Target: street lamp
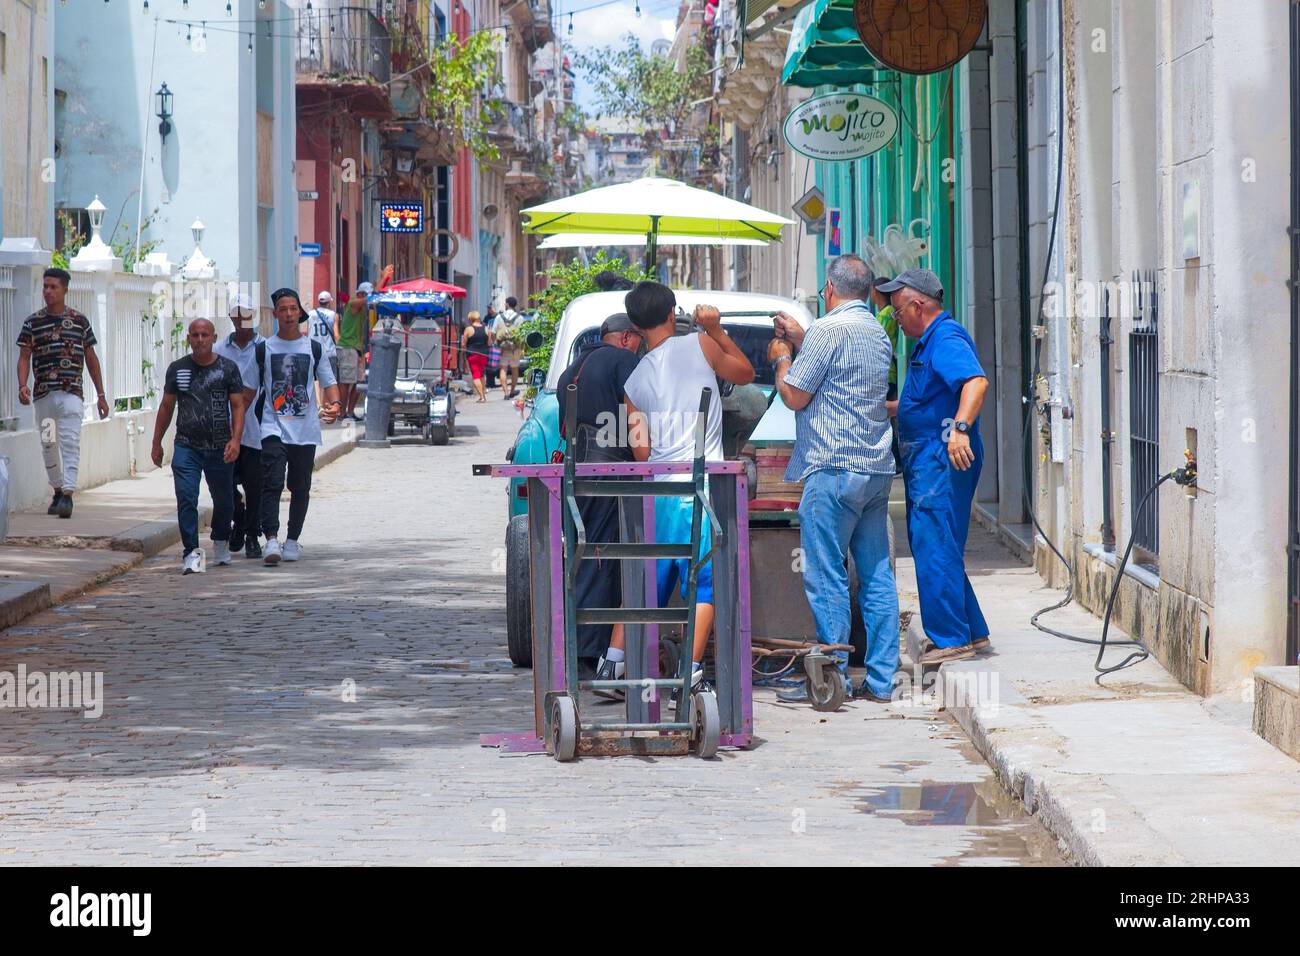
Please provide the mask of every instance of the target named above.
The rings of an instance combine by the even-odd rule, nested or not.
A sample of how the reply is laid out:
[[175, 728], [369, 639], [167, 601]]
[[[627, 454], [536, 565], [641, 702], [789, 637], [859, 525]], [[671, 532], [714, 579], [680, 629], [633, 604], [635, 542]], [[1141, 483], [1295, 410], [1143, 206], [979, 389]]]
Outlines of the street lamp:
[[413, 130], [407, 127], [402, 134], [392, 143], [391, 148], [395, 156], [396, 171], [401, 174], [410, 174], [414, 168], [415, 158], [420, 146], [419, 141]]
[[164, 81], [156, 94], [157, 102], [157, 116], [161, 121], [159, 127], [161, 140], [165, 145], [165, 139], [172, 129], [170, 121], [172, 114], [171, 108], [173, 95]]

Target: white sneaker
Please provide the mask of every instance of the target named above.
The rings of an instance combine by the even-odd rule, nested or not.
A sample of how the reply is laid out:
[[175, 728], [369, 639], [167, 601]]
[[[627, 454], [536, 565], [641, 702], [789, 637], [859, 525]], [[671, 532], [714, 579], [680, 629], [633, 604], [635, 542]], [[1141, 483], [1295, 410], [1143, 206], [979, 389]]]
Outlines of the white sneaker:
[[263, 558], [266, 565], [272, 566], [277, 565], [280, 561], [282, 556], [280, 543], [276, 538], [268, 538], [264, 546], [263, 553]]
[[204, 557], [201, 549], [195, 549], [184, 556], [182, 568], [182, 574], [204, 573], [205, 569]]
[[284, 543], [283, 552], [283, 558], [285, 562], [290, 562], [299, 560], [301, 553], [300, 544], [295, 540], [289, 539]]
[[220, 566], [228, 566], [232, 564], [230, 547], [228, 541], [214, 541], [214, 564]]

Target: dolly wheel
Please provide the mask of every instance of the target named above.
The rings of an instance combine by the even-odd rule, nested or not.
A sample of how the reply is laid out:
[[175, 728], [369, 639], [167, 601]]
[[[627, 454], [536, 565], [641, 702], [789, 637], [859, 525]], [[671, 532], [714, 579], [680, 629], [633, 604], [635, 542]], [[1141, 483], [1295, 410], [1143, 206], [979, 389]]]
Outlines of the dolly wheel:
[[693, 695], [693, 717], [696, 755], [702, 759], [712, 759], [717, 753], [720, 736], [720, 721], [717, 697], [713, 691], [701, 691]]
[[576, 709], [572, 698], [568, 696], [558, 696], [552, 701], [550, 735], [550, 741], [552, 753], [555, 759], [560, 762], [572, 761], [576, 757], [578, 737]]
[[807, 685], [809, 698], [814, 710], [821, 712], [831, 712], [839, 710], [845, 700], [845, 682], [841, 673], [830, 660], [820, 656], [815, 662], [813, 654], [805, 656], [805, 667], [807, 674]]

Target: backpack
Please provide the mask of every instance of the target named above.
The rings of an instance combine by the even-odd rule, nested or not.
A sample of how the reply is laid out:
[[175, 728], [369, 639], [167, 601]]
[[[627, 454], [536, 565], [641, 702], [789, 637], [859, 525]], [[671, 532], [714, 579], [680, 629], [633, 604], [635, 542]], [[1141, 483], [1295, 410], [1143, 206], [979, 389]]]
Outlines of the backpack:
[[[259, 376], [259, 392], [254, 410], [258, 421], [261, 422], [263, 415], [266, 391], [265, 384], [265, 372], [266, 342], [264, 340], [255, 344], [255, 353]], [[317, 369], [322, 357], [322, 346], [318, 340], [310, 340], [312, 356], [312, 379], [316, 379]]]

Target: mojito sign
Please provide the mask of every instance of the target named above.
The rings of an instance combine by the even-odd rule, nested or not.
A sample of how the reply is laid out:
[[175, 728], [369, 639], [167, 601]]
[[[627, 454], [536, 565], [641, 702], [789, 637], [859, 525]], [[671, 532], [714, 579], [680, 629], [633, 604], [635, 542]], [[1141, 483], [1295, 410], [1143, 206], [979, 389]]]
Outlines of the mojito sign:
[[845, 161], [859, 159], [878, 151], [892, 140], [898, 129], [898, 115], [892, 107], [875, 97], [858, 93], [831, 93], [814, 97], [797, 105], [786, 118], [784, 125], [784, 137], [794, 150], [812, 159], [827, 161]]

